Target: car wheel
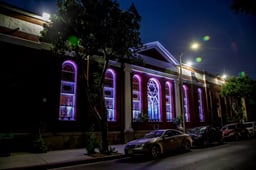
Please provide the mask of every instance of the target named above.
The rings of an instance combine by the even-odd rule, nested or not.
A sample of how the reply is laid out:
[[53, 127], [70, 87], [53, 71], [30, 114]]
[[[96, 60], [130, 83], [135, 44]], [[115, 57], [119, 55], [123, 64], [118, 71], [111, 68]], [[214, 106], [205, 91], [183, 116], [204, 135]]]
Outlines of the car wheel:
[[189, 152], [191, 149], [191, 144], [188, 140], [184, 140], [183, 142], [182, 149], [184, 152]]
[[237, 141], [240, 139], [240, 134], [236, 134], [234, 137], [236, 142]]
[[223, 144], [224, 142], [224, 138], [220, 138], [218, 142], [219, 144]]
[[155, 159], [159, 157], [161, 153], [160, 147], [156, 145], [153, 145], [151, 148], [151, 157]]
[[201, 147], [206, 147], [204, 146], [208, 145], [208, 143], [207, 139], [202, 139]]

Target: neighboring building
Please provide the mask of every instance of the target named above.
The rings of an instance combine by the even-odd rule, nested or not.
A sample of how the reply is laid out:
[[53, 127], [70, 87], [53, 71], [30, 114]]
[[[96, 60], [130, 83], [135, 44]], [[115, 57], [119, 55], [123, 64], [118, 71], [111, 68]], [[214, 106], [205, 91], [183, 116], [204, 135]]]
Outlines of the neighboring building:
[[[15, 150], [30, 149], [32, 134], [41, 129], [49, 148], [53, 150], [67, 148], [84, 147], [85, 134], [89, 129], [88, 122], [95, 120], [88, 113], [86, 98], [83, 90], [84, 86], [78, 77], [81, 68], [74, 58], [70, 57], [59, 58], [50, 53], [50, 45], [39, 41], [40, 32], [48, 21], [39, 16], [5, 4], [0, 4], [0, 30], [1, 68], [0, 74], [2, 81], [2, 108], [0, 126], [2, 133], [13, 133], [15, 137]], [[179, 76], [180, 64], [158, 41], [147, 43], [136, 53], [145, 61], [143, 66], [125, 63], [123, 68], [120, 63], [111, 61], [105, 76], [105, 85], [104, 90], [106, 104], [108, 111], [109, 143], [124, 143], [146, 131], [161, 128], [177, 128], [174, 122], [181, 114], [180, 99], [180, 87]], [[183, 99], [186, 129], [199, 125], [214, 124], [222, 125], [225, 121], [225, 117], [231, 112], [230, 104], [220, 96], [220, 89], [225, 80], [206, 72], [182, 65]], [[143, 121], [141, 114], [148, 116], [148, 120]]]

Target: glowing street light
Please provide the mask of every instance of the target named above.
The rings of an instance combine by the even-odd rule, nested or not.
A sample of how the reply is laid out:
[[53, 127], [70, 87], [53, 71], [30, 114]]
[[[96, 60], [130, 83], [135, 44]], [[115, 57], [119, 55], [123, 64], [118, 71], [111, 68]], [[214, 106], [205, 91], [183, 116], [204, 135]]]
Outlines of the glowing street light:
[[198, 50], [200, 48], [200, 44], [196, 42], [193, 42], [190, 47], [192, 50]]
[[[183, 88], [183, 78], [182, 67], [183, 63], [182, 58], [184, 54], [182, 52], [179, 57], [179, 64], [180, 62], [179, 69], [180, 69], [179, 72], [179, 83], [180, 87], [179, 85], [180, 95], [180, 110], [181, 114], [180, 114], [182, 117], [182, 123], [183, 131], [186, 132], [185, 121], [186, 121], [185, 117], [184, 108], [184, 103]], [[191, 44], [190, 48], [193, 50], [198, 50], [200, 48], [200, 44], [195, 42]]]

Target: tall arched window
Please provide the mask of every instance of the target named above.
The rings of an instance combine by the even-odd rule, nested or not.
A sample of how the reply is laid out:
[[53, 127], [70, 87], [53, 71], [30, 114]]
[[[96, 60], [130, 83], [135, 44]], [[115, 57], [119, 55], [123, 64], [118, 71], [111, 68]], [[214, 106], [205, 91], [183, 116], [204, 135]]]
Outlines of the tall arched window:
[[186, 122], [190, 122], [190, 117], [189, 104], [188, 89], [186, 85], [183, 85], [183, 91], [184, 89], [183, 93], [184, 97], [183, 95], [184, 99], [184, 113]]
[[198, 106], [199, 116], [200, 122], [204, 122], [205, 120], [204, 112], [203, 107], [202, 93], [202, 89], [200, 88], [198, 88], [197, 92], [198, 90]]
[[172, 84], [170, 82], [166, 82], [165, 85], [165, 90], [166, 106], [166, 121], [168, 122], [172, 122], [173, 116], [173, 108], [172, 93]]
[[116, 104], [115, 106], [116, 95], [115, 90], [116, 92], [116, 78], [114, 70], [108, 68], [105, 74], [104, 85], [104, 94], [105, 102], [108, 114], [107, 116], [107, 120], [110, 121], [116, 121]]
[[135, 121], [139, 120], [140, 117], [139, 117], [141, 113], [141, 80], [140, 76], [136, 75], [134, 75], [132, 79], [132, 103], [133, 111], [132, 109], [133, 117], [133, 121]]
[[72, 61], [70, 60], [66, 60], [68, 61], [63, 62], [62, 66], [61, 77], [60, 97], [59, 116], [59, 120], [75, 120], [76, 102], [76, 95], [77, 75], [77, 68], [76, 64]]
[[147, 88], [148, 106], [148, 113], [149, 121], [154, 122], [159, 122], [161, 120], [160, 103], [160, 91], [159, 84], [156, 79], [150, 78], [147, 84]]

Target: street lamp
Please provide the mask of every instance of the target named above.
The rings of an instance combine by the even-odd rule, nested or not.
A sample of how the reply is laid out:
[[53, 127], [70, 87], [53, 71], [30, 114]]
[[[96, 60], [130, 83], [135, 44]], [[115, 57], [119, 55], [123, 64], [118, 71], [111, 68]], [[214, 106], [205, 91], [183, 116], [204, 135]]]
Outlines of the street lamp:
[[[179, 64], [180, 62], [179, 69], [179, 81], [180, 103], [180, 110], [181, 114], [180, 114], [182, 117], [182, 123], [183, 131], [186, 132], [185, 122], [186, 120], [184, 110], [184, 102], [183, 87], [183, 78], [182, 67], [183, 63], [182, 58], [184, 54], [182, 52], [179, 56]], [[194, 50], [198, 50], [200, 48], [200, 44], [195, 42], [193, 42], [190, 47], [190, 49]]]
[[180, 110], [181, 114], [180, 114], [182, 117], [182, 125], [184, 133], [185, 131], [185, 117], [184, 108], [184, 104], [183, 89], [183, 78], [182, 74], [183, 76], [182, 69], [182, 59], [183, 53], [181, 53], [179, 57], [179, 64], [180, 62], [179, 71], [179, 86], [180, 84], [179, 88], [180, 92], [179, 90], [180, 94]]

